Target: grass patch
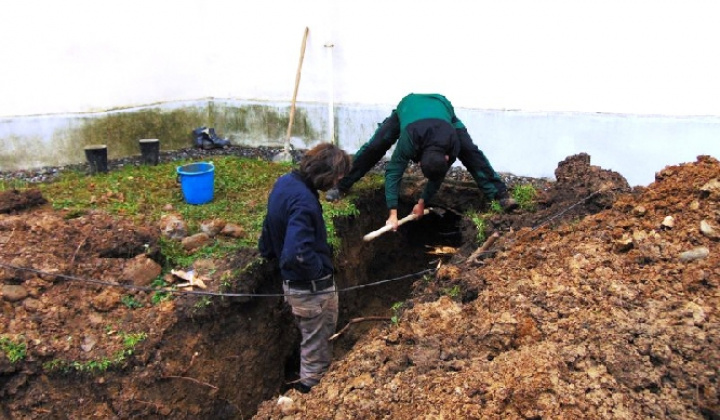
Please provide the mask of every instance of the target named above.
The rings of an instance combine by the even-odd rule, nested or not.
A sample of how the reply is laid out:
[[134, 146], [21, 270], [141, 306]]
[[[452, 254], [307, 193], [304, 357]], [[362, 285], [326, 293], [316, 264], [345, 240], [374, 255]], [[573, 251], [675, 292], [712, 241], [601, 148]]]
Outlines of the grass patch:
[[[124, 366], [129, 356], [133, 355], [136, 346], [147, 338], [147, 334], [143, 332], [137, 333], [130, 333], [118, 332], [117, 335], [122, 342], [122, 349], [114, 353], [111, 357], [107, 357], [85, 361], [54, 359], [43, 364], [43, 368], [49, 372], [55, 372], [68, 373], [73, 372], [94, 374], [101, 373], [113, 368], [118, 368]], [[112, 335], [117, 333], [109, 328], [107, 334]]]
[[[505, 212], [497, 199], [490, 202], [487, 212], [481, 212], [474, 210], [467, 211], [465, 216], [472, 221], [476, 228], [476, 242], [481, 245], [487, 238], [486, 230], [487, 228], [487, 219], [494, 215], [501, 214]], [[537, 190], [530, 184], [518, 185], [512, 188], [510, 195], [517, 201], [521, 211], [531, 212], [535, 211], [535, 199], [537, 195]]]
[[481, 244], [486, 240], [486, 232], [485, 234], [486, 226], [486, 217], [484, 214], [473, 211], [469, 211], [466, 216], [472, 221], [476, 228], [476, 243]]
[[[200, 224], [204, 221], [217, 218], [243, 226], [247, 234], [245, 238], [231, 241], [216, 242], [189, 255], [182, 248], [178, 242], [160, 239], [161, 250], [168, 260], [168, 266], [188, 266], [198, 258], [220, 258], [242, 248], [255, 248], [257, 244], [266, 212], [267, 198], [277, 178], [293, 169], [293, 164], [230, 156], [215, 156], [211, 161], [215, 164], [214, 181], [214, 199], [205, 205], [189, 205], [184, 202], [176, 168], [198, 160], [184, 160], [162, 163], [155, 166], [137, 166], [129, 165], [117, 170], [90, 176], [81, 171], [65, 171], [55, 181], [36, 185], [55, 209], [67, 211], [73, 217], [77, 217], [91, 210], [102, 210], [114, 215], [135, 219], [138, 223], [157, 224], [162, 216], [169, 212], [166, 208], [169, 203], [186, 222], [191, 234], [199, 231]], [[360, 214], [350, 199], [328, 204], [321, 195], [329, 242], [338, 250], [339, 240], [334, 229], [333, 218]], [[368, 177], [358, 184], [356, 189], [371, 188], [382, 182], [382, 177]]]
[[2, 335], [0, 338], [0, 351], [2, 351], [10, 362], [14, 364], [24, 359], [26, 355], [27, 347], [26, 343], [20, 337], [13, 339], [6, 335]]
[[518, 185], [513, 188], [511, 192], [511, 196], [517, 201], [521, 210], [531, 212], [535, 211], [535, 203], [534, 201], [537, 195], [537, 191], [533, 185], [529, 184], [523, 185]]

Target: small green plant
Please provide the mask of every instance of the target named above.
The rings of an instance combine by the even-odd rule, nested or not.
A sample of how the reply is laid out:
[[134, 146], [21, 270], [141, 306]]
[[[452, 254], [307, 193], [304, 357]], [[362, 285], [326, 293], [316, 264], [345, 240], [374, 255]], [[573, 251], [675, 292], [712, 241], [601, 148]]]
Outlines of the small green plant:
[[395, 302], [391, 307], [392, 312], [393, 310], [393, 314], [391, 318], [391, 321], [393, 325], [397, 326], [399, 323], [400, 312], [404, 305], [404, 302]]
[[469, 212], [468, 216], [475, 226], [477, 231], [476, 238], [477, 243], [480, 244], [484, 242], [486, 238], [486, 232], [485, 234], [486, 225], [486, 221], [484, 217], [480, 214], [476, 212]]
[[133, 354], [134, 349], [139, 343], [143, 341], [147, 338], [147, 335], [144, 331], [139, 333], [122, 333], [120, 334], [122, 338], [123, 342], [123, 346], [124, 350], [127, 355]]
[[130, 309], [135, 309], [140, 308], [143, 306], [135, 297], [128, 295], [124, 295], [121, 299], [121, 303], [123, 304]]
[[233, 275], [230, 273], [225, 273], [221, 276], [220, 283], [220, 292], [224, 292], [231, 289], [231, 288], [233, 284]]
[[122, 341], [122, 349], [116, 352], [109, 358], [105, 357], [99, 360], [77, 361], [71, 361], [56, 359], [43, 363], [43, 369], [49, 372], [55, 372], [68, 373], [72, 371], [91, 374], [104, 372], [114, 367], [120, 366], [126, 361], [127, 357], [133, 354], [138, 344], [147, 338], [147, 334], [143, 332], [137, 333], [127, 333], [114, 331], [111, 326], [106, 326], [106, 335], [112, 335], [117, 333]]
[[[151, 297], [151, 301], [154, 306], [164, 301], [171, 299], [172, 295], [170, 292], [154, 291]], [[168, 284], [161, 278], [157, 278], [150, 284], [154, 289], [165, 288]]]
[[43, 363], [43, 369], [49, 372], [61, 371], [65, 371], [65, 367], [64, 362], [58, 359], [54, 359]]
[[323, 216], [325, 222], [327, 233], [328, 242], [331, 246], [336, 256], [340, 250], [341, 241], [336, 232], [334, 222], [334, 218], [339, 217], [345, 217], [358, 216], [360, 213], [354, 203], [348, 200], [342, 200], [338, 202], [332, 203], [322, 200]]
[[446, 288], [442, 290], [443, 294], [448, 296], [452, 298], [455, 298], [460, 295], [461, 289], [459, 285], [456, 285], [451, 288]]
[[500, 214], [504, 213], [504, 211], [498, 200], [492, 200], [490, 204], [490, 212], [496, 214]]
[[212, 302], [209, 296], [202, 296], [194, 305], [194, 309], [199, 310], [205, 308], [211, 305]]
[[19, 338], [14, 340], [7, 336], [3, 335], [0, 338], [0, 350], [5, 354], [9, 361], [13, 364], [22, 360], [25, 358], [27, 349], [26, 343]]
[[530, 184], [526, 184], [524, 185], [518, 185], [513, 188], [511, 193], [512, 197], [516, 200], [521, 210], [530, 211], [535, 211], [535, 205], [534, 200], [537, 195], [537, 190]]

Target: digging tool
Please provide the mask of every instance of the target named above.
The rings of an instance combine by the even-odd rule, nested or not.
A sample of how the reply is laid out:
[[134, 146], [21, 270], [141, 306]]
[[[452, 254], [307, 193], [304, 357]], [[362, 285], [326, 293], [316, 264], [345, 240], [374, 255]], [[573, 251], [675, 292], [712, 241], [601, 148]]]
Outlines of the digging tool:
[[[386, 232], [392, 230], [392, 225], [386, 225], [381, 228], [367, 234], [363, 238], [364, 241], [370, 241], [376, 238]], [[415, 220], [418, 217], [412, 213], [411, 214], [399, 220], [398, 221], [398, 226], [403, 224], [407, 222]], [[430, 209], [425, 209], [423, 213], [425, 215], [429, 214]]]
[[301, 76], [301, 72], [309, 30], [306, 26], [302, 43], [301, 52], [296, 77], [294, 90], [291, 105], [289, 120], [286, 137], [286, 141], [284, 146], [284, 150], [273, 158], [274, 161], [292, 161], [292, 156], [290, 152], [290, 140], [296, 105], [296, 100]]

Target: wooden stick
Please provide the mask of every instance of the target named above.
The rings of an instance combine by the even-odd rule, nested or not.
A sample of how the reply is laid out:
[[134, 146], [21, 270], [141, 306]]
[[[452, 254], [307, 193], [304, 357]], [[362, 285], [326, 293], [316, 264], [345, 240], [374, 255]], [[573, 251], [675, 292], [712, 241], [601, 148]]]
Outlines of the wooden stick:
[[366, 317], [362, 317], [351, 319], [345, 327], [344, 327], [338, 332], [329, 338], [329, 341], [333, 341], [345, 332], [349, 328], [351, 324], [367, 321], [390, 321], [391, 319], [390, 317], [374, 316], [368, 316]]
[[[381, 228], [367, 234], [363, 238], [364, 241], [370, 241], [376, 238], [386, 232], [392, 230], [392, 225], [386, 225]], [[398, 226], [399, 226], [409, 221], [415, 220], [418, 217], [412, 213], [411, 214], [403, 218], [398, 221]], [[425, 209], [423, 213], [425, 215], [429, 214], [429, 209]]]
[[219, 388], [215, 386], [208, 383], [203, 382], [193, 378], [184, 376], [166, 375], [167, 376], [162, 376], [162, 378], [168, 378], [183, 379], [191, 381], [196, 383], [202, 385], [209, 387], [216, 390]]
[[500, 236], [498, 232], [493, 232], [493, 233], [482, 245], [482, 246], [475, 250], [467, 259], [471, 262], [476, 262], [476, 260], [480, 255], [488, 250]]
[[289, 152], [289, 147], [292, 127], [294, 119], [296, 105], [296, 101], [301, 75], [301, 70], [305, 53], [307, 37], [310, 29], [306, 26], [302, 43], [301, 52], [296, 77], [294, 91], [292, 99], [288, 126], [287, 131], [285, 149], [286, 152]]
[[88, 238], [88, 236], [85, 236], [80, 243], [76, 249], [70, 261], [69, 265], [72, 266], [74, 265], [74, 262], [79, 250]]

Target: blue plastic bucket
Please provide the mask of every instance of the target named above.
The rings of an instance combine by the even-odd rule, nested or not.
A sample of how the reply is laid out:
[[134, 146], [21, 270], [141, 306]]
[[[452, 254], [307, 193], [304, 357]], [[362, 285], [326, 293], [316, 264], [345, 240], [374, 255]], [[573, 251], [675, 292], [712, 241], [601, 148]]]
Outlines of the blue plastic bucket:
[[209, 202], [213, 199], [214, 191], [214, 164], [206, 162], [198, 162], [177, 167], [177, 171], [180, 181], [181, 187], [185, 201], [189, 204], [199, 205]]

